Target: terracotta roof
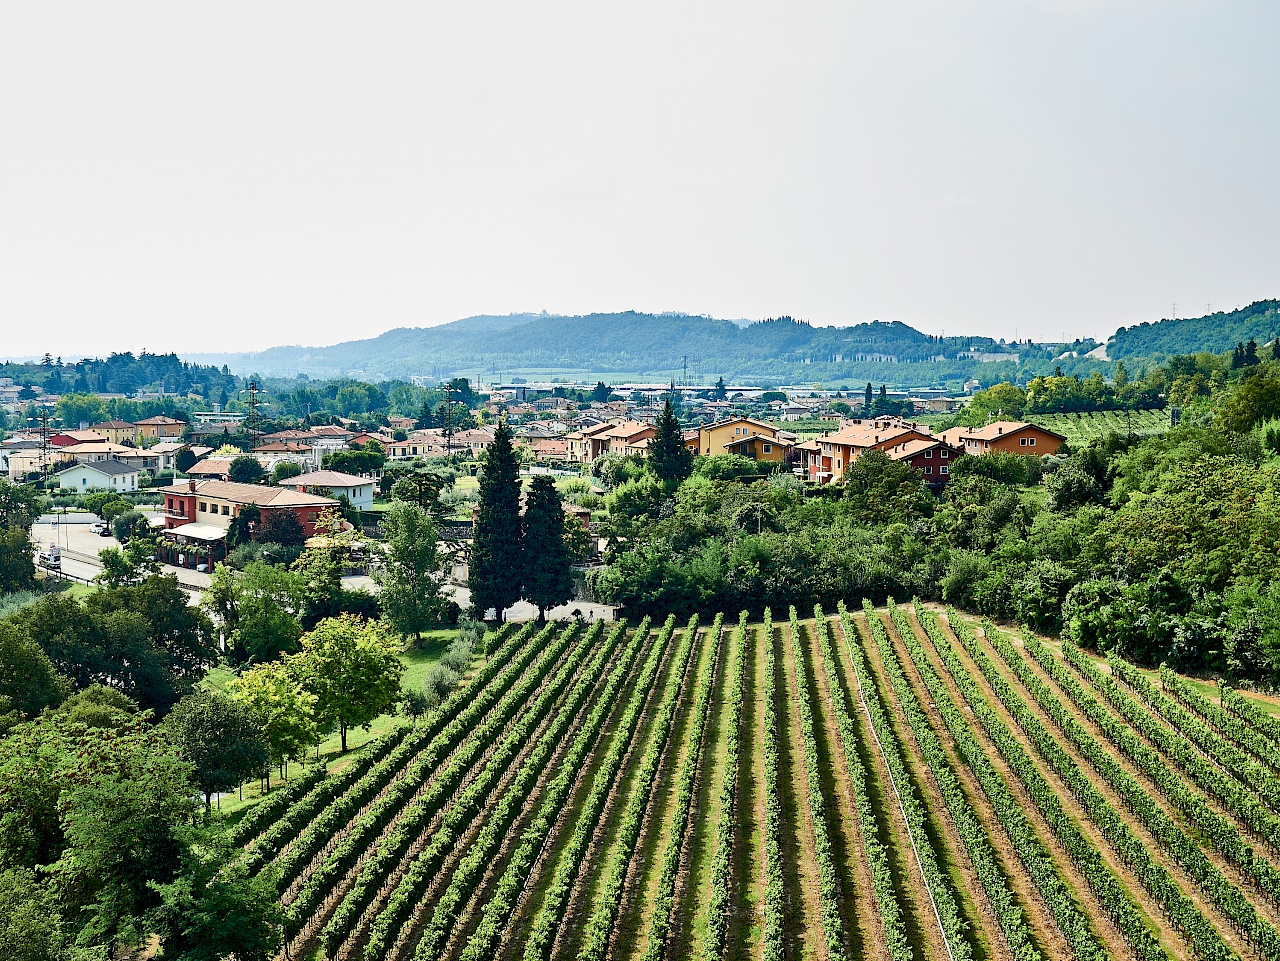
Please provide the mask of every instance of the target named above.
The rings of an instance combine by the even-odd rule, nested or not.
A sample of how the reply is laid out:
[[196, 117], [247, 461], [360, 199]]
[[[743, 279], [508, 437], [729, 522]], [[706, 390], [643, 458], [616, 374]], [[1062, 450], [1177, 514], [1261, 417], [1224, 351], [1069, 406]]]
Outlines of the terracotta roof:
[[165, 441], [153, 445], [146, 449], [149, 453], [164, 454], [176, 453], [188, 446], [182, 441]]
[[283, 479], [279, 482], [280, 486], [331, 487], [352, 487], [372, 484], [375, 482], [370, 478], [329, 470], [319, 470]]
[[101, 453], [112, 454], [135, 454], [141, 452], [138, 448], [127, 447], [101, 440], [69, 445], [61, 449], [70, 455]]
[[757, 440], [773, 444], [782, 447], [788, 447], [793, 446], [789, 441], [772, 435], [762, 434], [754, 434], [750, 435], [736, 437], [731, 440], [726, 442], [725, 447], [732, 447], [751, 441]]
[[120, 420], [112, 420], [90, 426], [92, 430], [105, 429], [132, 429], [135, 425], [131, 423]]
[[153, 416], [136, 422], [137, 426], [144, 425], [159, 425], [161, 426], [182, 424], [185, 422], [179, 420], [161, 415]]
[[884, 444], [897, 438], [912, 434], [927, 434], [927, 431], [916, 428], [895, 426], [879, 427], [872, 423], [857, 423], [843, 425], [837, 432], [819, 439], [828, 442], [866, 448]]
[[189, 475], [224, 475], [228, 473], [233, 458], [225, 457], [206, 457], [194, 464], [185, 472]]
[[253, 449], [253, 453], [312, 453], [312, 448], [308, 445], [295, 443], [281, 442], [275, 442], [261, 445]]
[[940, 438], [935, 439], [909, 439], [884, 451], [892, 459], [904, 459], [934, 447], [945, 446], [959, 454], [964, 452]]
[[944, 432], [943, 436], [951, 443], [961, 444], [967, 439], [986, 441], [996, 440], [1004, 436], [1015, 434], [1027, 428], [1034, 427], [1044, 432], [1060, 439], [1065, 439], [1062, 435], [1027, 422], [998, 421], [976, 428], [956, 427]]
[[[253, 504], [263, 507], [306, 506], [337, 506], [338, 502], [333, 499], [296, 491], [290, 488], [243, 484], [218, 480], [205, 480], [196, 482], [194, 494], [245, 504]], [[191, 495], [190, 485], [180, 483], [159, 489], [163, 493]]]

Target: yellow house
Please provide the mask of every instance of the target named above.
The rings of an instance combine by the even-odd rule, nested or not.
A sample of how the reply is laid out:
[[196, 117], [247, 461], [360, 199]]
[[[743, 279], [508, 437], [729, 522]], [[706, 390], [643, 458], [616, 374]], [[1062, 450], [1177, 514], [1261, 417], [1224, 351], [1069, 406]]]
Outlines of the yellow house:
[[160, 415], [141, 420], [135, 424], [138, 440], [159, 440], [177, 438], [181, 437], [186, 424], [181, 421], [164, 416]]
[[94, 425], [90, 429], [99, 435], [105, 440], [113, 444], [123, 445], [127, 444], [131, 445], [136, 442], [137, 434], [137, 429], [134, 424], [120, 420], [112, 420]]
[[780, 429], [769, 423], [745, 417], [735, 417], [698, 428], [696, 438], [691, 430], [685, 442], [698, 456], [713, 456], [731, 453], [762, 461], [782, 462], [793, 445], [791, 441], [780, 436]]

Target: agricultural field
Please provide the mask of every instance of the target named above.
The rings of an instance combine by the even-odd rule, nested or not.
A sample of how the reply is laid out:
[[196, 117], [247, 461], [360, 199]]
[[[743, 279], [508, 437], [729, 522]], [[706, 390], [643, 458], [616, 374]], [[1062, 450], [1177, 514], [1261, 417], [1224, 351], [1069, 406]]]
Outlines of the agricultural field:
[[1109, 411], [1027, 415], [1027, 419], [1036, 425], [1064, 436], [1073, 448], [1085, 446], [1092, 440], [1104, 438], [1113, 433], [1123, 436], [1130, 432], [1137, 437], [1157, 436], [1168, 432], [1170, 428], [1169, 412], [1165, 410], [1146, 410], [1129, 413], [1122, 411]]
[[493, 654], [424, 723], [387, 732], [337, 775], [313, 775], [258, 803], [229, 830], [245, 870], [274, 877], [284, 914], [289, 957], [355, 960], [657, 961], [661, 959], [929, 959], [1280, 958], [1280, 720], [1261, 700], [1231, 691], [1220, 697], [1165, 671], [1156, 676], [949, 612], [893, 604], [745, 619], [507, 626], [488, 645]]

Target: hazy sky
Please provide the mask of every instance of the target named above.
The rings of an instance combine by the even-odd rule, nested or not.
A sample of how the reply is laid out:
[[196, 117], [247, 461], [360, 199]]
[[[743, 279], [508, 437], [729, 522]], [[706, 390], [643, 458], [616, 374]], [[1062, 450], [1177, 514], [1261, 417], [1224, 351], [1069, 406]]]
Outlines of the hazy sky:
[[788, 314], [820, 324], [899, 319], [928, 331], [1045, 337], [1107, 335], [1118, 325], [1218, 309], [1280, 294], [1280, 3], [1170, 0], [883, 0], [879, 2], [409, 3], [5, 3], [0, 14], [0, 355], [100, 353], [114, 349], [245, 350], [285, 343], [324, 344], [483, 313], [518, 311], [671, 310], [750, 318]]

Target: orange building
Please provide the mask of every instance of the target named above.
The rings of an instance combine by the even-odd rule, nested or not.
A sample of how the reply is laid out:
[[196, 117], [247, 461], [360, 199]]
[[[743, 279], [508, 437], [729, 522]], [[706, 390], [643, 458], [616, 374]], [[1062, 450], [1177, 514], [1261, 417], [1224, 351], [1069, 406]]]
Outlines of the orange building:
[[981, 427], [956, 427], [942, 433], [942, 439], [969, 454], [979, 455], [994, 452], [1004, 452], [1027, 456], [1039, 456], [1056, 453], [1065, 440], [1063, 436], [1026, 422], [997, 421]]

